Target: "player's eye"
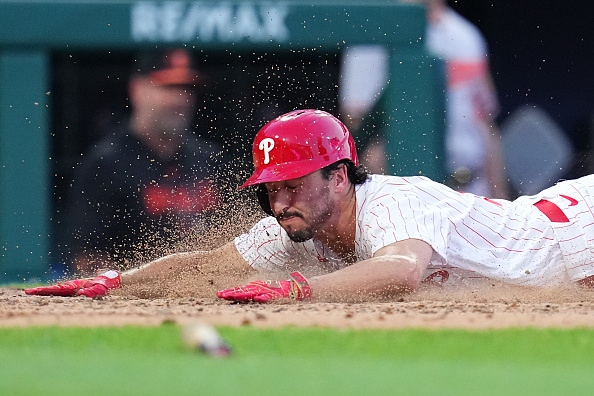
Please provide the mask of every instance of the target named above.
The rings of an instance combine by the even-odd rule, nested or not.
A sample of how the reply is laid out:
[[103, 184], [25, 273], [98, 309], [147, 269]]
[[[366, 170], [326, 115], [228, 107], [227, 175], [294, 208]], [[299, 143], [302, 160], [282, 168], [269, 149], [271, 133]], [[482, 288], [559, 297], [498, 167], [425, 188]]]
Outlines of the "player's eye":
[[268, 193], [274, 193], [278, 192], [279, 188], [278, 186], [271, 184], [266, 183], [265, 186]]

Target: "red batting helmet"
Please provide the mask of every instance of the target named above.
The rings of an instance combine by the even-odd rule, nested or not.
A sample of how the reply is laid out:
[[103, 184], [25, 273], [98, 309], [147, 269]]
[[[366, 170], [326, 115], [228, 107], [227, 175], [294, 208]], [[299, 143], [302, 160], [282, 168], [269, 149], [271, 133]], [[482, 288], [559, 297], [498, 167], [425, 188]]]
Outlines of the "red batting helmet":
[[253, 146], [253, 158], [255, 171], [241, 187], [268, 182], [281, 181], [301, 177], [343, 159], [348, 159], [359, 165], [354, 141], [346, 126], [337, 118], [326, 112], [318, 110], [296, 110], [278, 117], [264, 126], [256, 135]]

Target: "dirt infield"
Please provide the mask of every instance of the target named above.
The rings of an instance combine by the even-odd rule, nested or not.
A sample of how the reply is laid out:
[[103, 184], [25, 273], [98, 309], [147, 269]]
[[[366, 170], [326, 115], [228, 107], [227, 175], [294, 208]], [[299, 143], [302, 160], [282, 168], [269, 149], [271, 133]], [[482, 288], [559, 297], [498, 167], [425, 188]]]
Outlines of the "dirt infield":
[[21, 290], [5, 288], [0, 289], [0, 326], [30, 326], [41, 325], [86, 326], [157, 325], [165, 322], [186, 323], [198, 320], [215, 325], [270, 327], [290, 326], [317, 326], [343, 328], [456, 328], [479, 329], [517, 327], [594, 327], [594, 291], [581, 289], [557, 289], [551, 290], [516, 288], [500, 285], [486, 288], [461, 290], [425, 289], [404, 297], [399, 301], [393, 301], [351, 304], [302, 302], [279, 304], [234, 304], [219, 300], [208, 294], [202, 296], [161, 298], [139, 298], [124, 287], [115, 294], [100, 299], [28, 296]]

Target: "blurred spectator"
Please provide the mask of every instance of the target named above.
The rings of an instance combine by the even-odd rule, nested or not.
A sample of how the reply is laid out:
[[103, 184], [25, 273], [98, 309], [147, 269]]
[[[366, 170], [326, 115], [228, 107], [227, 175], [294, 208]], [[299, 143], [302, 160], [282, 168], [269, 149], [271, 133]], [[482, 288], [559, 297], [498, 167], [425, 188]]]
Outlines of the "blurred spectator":
[[196, 89], [204, 84], [204, 76], [194, 68], [191, 53], [180, 49], [141, 54], [136, 60], [128, 88], [132, 113], [128, 123], [106, 135], [87, 153], [75, 171], [75, 177], [69, 199], [68, 228], [71, 236], [70, 249], [74, 270], [85, 274], [102, 267], [122, 267], [162, 255], [192, 233], [206, 230], [210, 218], [222, 202], [224, 188], [218, 180], [223, 180], [224, 161], [221, 150], [217, 145], [196, 135], [192, 129], [195, 114]]
[[[499, 131], [494, 122], [499, 106], [489, 70], [486, 41], [483, 36], [475, 26], [447, 6], [446, 0], [401, 0], [406, 3], [420, 3], [425, 6], [427, 18], [427, 32], [426, 36], [428, 51], [445, 62], [447, 92], [446, 97], [446, 132], [445, 139], [447, 159], [447, 170], [451, 176], [447, 184], [458, 190], [494, 198], [509, 198], [509, 189], [503, 163]], [[355, 131], [359, 119], [372, 109], [385, 86], [388, 54], [384, 47], [356, 46], [344, 52], [340, 96], [343, 118]], [[372, 173], [383, 173], [387, 169], [384, 140], [380, 137], [374, 137], [361, 153], [361, 160]]]
[[373, 136], [368, 136], [362, 132], [365, 118], [370, 118], [374, 108], [378, 103], [383, 91], [387, 87], [388, 75], [388, 61], [389, 57], [387, 48], [380, 45], [356, 45], [343, 50], [338, 93], [341, 116], [342, 120], [353, 133], [359, 146], [359, 156], [361, 161], [371, 173], [384, 174], [387, 168], [384, 133], [379, 126], [373, 126]]
[[508, 198], [509, 194], [500, 145], [500, 135], [494, 121], [499, 105], [489, 70], [487, 45], [483, 36], [477, 28], [448, 6], [445, 0], [411, 0], [424, 3], [427, 15], [427, 49], [445, 62], [447, 91], [446, 98], [446, 146], [448, 170], [452, 176], [450, 180], [451, 186], [460, 190], [484, 196], [498, 198]]

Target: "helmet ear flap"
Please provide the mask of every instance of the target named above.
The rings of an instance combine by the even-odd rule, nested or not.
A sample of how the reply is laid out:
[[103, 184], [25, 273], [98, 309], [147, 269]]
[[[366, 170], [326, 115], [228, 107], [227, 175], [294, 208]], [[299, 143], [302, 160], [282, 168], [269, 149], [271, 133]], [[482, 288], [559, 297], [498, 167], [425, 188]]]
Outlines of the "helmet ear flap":
[[266, 188], [264, 184], [259, 184], [256, 191], [256, 195], [261, 208], [267, 214], [273, 217], [273, 213], [271, 208], [268, 194], [268, 190]]

